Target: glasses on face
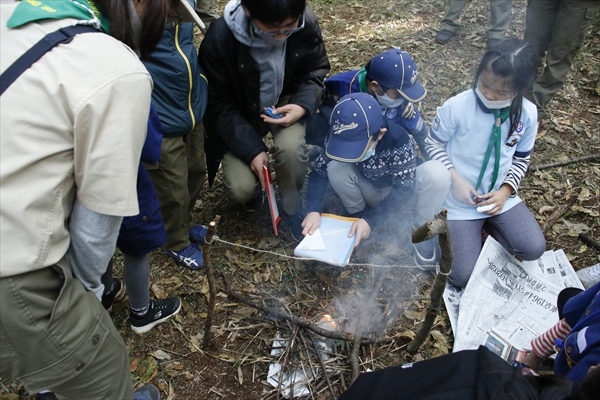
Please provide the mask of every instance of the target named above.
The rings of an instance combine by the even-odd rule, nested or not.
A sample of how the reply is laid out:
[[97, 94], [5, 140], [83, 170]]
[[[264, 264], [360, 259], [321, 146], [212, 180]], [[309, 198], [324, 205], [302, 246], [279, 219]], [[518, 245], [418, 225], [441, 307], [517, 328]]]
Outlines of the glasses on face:
[[175, 14], [176, 15], [168, 14], [165, 29], [172, 29], [174, 28], [182, 22], [183, 18], [180, 13], [176, 10], [172, 10]]
[[257, 28], [255, 23], [251, 19], [253, 27], [255, 33], [263, 37], [275, 37], [283, 35], [288, 36], [303, 29], [305, 25], [304, 13], [298, 19], [298, 24], [296, 28], [291, 29], [276, 31], [264, 31]]

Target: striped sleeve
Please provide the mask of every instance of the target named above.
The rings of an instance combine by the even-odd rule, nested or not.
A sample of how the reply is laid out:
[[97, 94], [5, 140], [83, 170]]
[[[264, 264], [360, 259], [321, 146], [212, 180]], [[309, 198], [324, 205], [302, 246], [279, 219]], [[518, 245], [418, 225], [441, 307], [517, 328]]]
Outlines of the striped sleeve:
[[446, 144], [442, 142], [434, 136], [434, 135], [430, 130], [429, 134], [425, 140], [425, 149], [430, 159], [439, 160], [444, 164], [447, 169], [452, 169], [454, 167], [447, 155], [446, 150]]
[[504, 181], [513, 188], [513, 194], [515, 194], [518, 189], [521, 180], [524, 176], [528, 168], [530, 160], [530, 156], [529, 154], [525, 156], [520, 156], [514, 155], [511, 166]]
[[572, 329], [563, 317], [557, 324], [541, 335], [531, 341], [531, 345], [532, 349], [538, 357], [545, 359], [555, 352], [554, 347], [556, 339], [564, 340]]

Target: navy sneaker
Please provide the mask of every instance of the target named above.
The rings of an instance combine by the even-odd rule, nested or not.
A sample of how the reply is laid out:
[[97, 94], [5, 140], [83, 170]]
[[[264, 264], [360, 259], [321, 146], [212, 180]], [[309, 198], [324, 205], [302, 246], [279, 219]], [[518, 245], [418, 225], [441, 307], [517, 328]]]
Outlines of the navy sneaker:
[[104, 307], [108, 312], [112, 311], [113, 304], [117, 302], [122, 301], [124, 297], [126, 292], [125, 287], [122, 282], [119, 278], [113, 277], [111, 286], [108, 290], [103, 293], [102, 297], [101, 302]]
[[191, 244], [182, 250], [178, 251], [165, 250], [166, 254], [173, 258], [177, 264], [191, 270], [196, 270], [204, 268], [203, 255], [200, 248], [195, 244], [191, 243]]
[[139, 334], [147, 332], [155, 326], [167, 320], [180, 312], [181, 306], [181, 300], [177, 297], [171, 297], [171, 298], [151, 300], [147, 313], [142, 316], [138, 316], [131, 312], [129, 320], [133, 331]]
[[196, 224], [190, 231], [189, 234], [190, 240], [191, 240], [201, 245], [203, 245], [208, 231], [208, 227], [205, 225]]
[[134, 392], [133, 397], [134, 400], [160, 400], [160, 390], [155, 386], [151, 384], [146, 384]]

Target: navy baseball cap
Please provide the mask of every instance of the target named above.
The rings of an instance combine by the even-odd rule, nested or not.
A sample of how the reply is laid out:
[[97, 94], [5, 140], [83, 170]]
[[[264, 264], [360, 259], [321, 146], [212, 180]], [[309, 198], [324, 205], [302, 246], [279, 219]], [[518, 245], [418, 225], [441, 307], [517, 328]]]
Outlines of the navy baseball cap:
[[333, 109], [330, 119], [330, 129], [325, 150], [325, 154], [332, 159], [344, 162], [358, 162], [363, 158], [368, 148], [372, 144], [383, 125], [383, 118], [380, 107], [376, 99], [367, 93], [358, 92], [343, 96]]
[[408, 52], [398, 49], [390, 49], [372, 58], [370, 62], [370, 67], [368, 73], [369, 78], [378, 82], [380, 86], [386, 89], [396, 89], [403, 97], [412, 102], [420, 102], [426, 95], [427, 91], [418, 80], [418, 76], [417, 67], [412, 57]]

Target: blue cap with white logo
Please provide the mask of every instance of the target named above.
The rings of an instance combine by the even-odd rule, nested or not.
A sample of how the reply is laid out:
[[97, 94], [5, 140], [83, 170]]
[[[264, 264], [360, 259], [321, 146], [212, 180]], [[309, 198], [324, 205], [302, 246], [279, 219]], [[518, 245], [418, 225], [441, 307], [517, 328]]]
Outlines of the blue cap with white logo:
[[343, 96], [333, 109], [330, 119], [330, 129], [325, 150], [325, 154], [332, 159], [345, 162], [357, 162], [362, 159], [370, 145], [377, 139], [377, 135], [383, 126], [383, 118], [380, 107], [376, 99], [367, 93], [358, 92]]
[[385, 89], [395, 89], [405, 98], [411, 102], [420, 102], [426, 95], [427, 91], [418, 80], [418, 76], [417, 67], [412, 57], [408, 52], [398, 49], [390, 49], [376, 56], [371, 59], [368, 73], [368, 77], [376, 82]]

